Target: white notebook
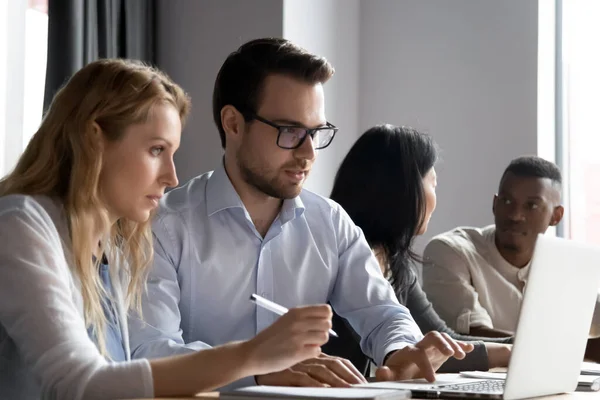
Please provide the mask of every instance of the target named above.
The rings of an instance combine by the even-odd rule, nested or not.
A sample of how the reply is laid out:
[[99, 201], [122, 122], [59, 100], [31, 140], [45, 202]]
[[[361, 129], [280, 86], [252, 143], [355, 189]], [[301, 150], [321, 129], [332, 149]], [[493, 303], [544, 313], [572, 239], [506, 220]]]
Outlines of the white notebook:
[[596, 363], [587, 362], [583, 362], [581, 372], [582, 375], [600, 375], [600, 364]]
[[251, 386], [228, 392], [224, 392], [219, 395], [220, 399], [224, 400], [276, 398], [281, 399], [287, 399], [291, 398], [298, 399], [353, 399], [376, 400], [398, 400], [409, 399], [411, 392], [406, 390], [373, 389], [361, 388], [322, 388], [300, 387], [264, 386]]

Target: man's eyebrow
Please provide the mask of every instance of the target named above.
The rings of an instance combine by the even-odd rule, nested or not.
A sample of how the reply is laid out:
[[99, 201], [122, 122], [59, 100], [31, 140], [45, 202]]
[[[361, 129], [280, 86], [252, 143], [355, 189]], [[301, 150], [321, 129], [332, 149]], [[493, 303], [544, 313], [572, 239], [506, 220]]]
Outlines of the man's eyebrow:
[[310, 128], [298, 121], [293, 120], [289, 119], [276, 119], [272, 121], [274, 122], [285, 125], [301, 127], [307, 129], [321, 128], [326, 126], [327, 122], [324, 122], [313, 128]]
[[[526, 196], [527, 200], [532, 201], [532, 200], [537, 201], [545, 201], [545, 199], [543, 196], [535, 195], [529, 195], [531, 196]], [[500, 191], [499, 193], [498, 191], [498, 196], [509, 197], [513, 198], [515, 197], [512, 193], [504, 191]]]

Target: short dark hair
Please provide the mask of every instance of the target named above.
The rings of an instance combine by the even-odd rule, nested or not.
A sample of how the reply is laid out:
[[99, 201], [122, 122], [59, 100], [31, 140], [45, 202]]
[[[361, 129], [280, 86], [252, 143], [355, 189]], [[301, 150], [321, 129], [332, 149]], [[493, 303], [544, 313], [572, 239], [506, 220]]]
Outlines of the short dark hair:
[[232, 104], [244, 117], [248, 121], [252, 119], [252, 114], [257, 112], [265, 79], [272, 74], [280, 74], [290, 76], [311, 84], [320, 82], [324, 83], [329, 80], [334, 73], [334, 69], [325, 58], [313, 54], [285, 39], [279, 38], [263, 38], [247, 42], [229, 55], [220, 69], [216, 79], [213, 94], [213, 118], [219, 132], [223, 149], [226, 145], [226, 139], [221, 119], [221, 111], [224, 106]]
[[560, 170], [557, 165], [540, 157], [534, 156], [523, 156], [512, 160], [502, 175], [501, 183], [507, 173], [511, 173], [516, 176], [524, 177], [547, 178], [551, 180], [554, 185], [560, 188], [562, 184], [562, 175]]
[[414, 238], [425, 219], [426, 201], [422, 179], [434, 166], [438, 157], [437, 146], [431, 137], [412, 128], [395, 126], [386, 124], [373, 127], [368, 130], [357, 140], [344, 159], [337, 172], [330, 198], [339, 203], [363, 232], [367, 241], [372, 248], [381, 247], [386, 255], [391, 273], [391, 283], [398, 290], [403, 291], [410, 272], [410, 260], [420, 261], [418, 257], [411, 249]]

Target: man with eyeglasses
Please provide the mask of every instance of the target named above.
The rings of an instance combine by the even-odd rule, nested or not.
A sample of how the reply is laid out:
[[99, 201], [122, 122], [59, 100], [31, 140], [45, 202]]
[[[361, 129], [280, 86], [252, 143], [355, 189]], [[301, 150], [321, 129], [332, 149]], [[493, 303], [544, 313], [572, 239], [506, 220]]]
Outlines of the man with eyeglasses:
[[[133, 315], [130, 326], [132, 356], [151, 358], [206, 349], [227, 342], [251, 338], [279, 317], [267, 309], [257, 308], [249, 299], [254, 293], [287, 307], [329, 302], [338, 314], [346, 318], [361, 337], [361, 347], [379, 366], [378, 379], [397, 379], [423, 376], [433, 381], [435, 370], [450, 357], [463, 358], [473, 345], [454, 341], [438, 332], [423, 336], [407, 309], [399, 304], [392, 289], [384, 278], [363, 235], [340, 206], [302, 188], [316, 158], [316, 151], [330, 145], [338, 129], [325, 119], [323, 85], [333, 74], [333, 68], [324, 58], [311, 54], [286, 40], [269, 38], [248, 42], [227, 57], [217, 76], [213, 96], [213, 114], [225, 153], [222, 164], [213, 171], [202, 175], [166, 195], [154, 222], [155, 256], [143, 305], [143, 321]], [[366, 381], [348, 360], [323, 355], [281, 372], [238, 381], [228, 388], [250, 385], [341, 386]]]

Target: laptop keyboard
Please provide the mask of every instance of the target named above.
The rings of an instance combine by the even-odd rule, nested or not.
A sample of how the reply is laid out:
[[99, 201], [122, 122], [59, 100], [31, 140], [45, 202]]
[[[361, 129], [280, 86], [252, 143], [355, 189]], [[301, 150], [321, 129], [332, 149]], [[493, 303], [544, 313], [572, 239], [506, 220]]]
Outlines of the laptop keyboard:
[[504, 392], [505, 382], [504, 380], [497, 380], [493, 379], [489, 380], [467, 383], [438, 386], [439, 390], [446, 391], [474, 392], [475, 393], [498, 393], [500, 394]]

